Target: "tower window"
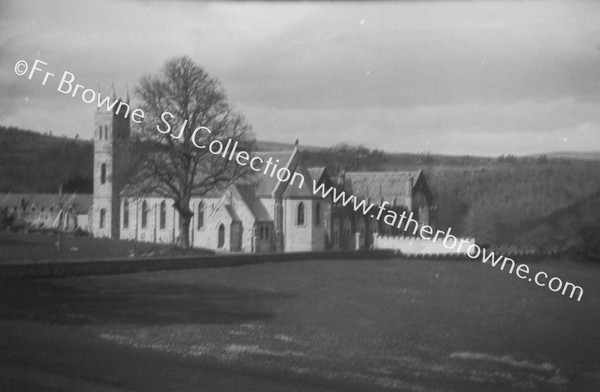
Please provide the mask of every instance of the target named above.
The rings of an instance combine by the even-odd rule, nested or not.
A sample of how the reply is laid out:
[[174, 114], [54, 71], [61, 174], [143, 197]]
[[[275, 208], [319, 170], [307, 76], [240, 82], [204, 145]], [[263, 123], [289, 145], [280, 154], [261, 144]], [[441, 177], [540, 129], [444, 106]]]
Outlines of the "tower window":
[[144, 230], [147, 226], [148, 207], [146, 201], [143, 201], [142, 205], [142, 209], [141, 214], [142, 214], [141, 219], [141, 225]]
[[105, 217], [106, 213], [105, 209], [101, 209], [100, 212], [100, 216], [99, 225], [100, 229], [104, 228], [105, 224]]
[[106, 180], [106, 164], [104, 163], [102, 164], [101, 165], [101, 184], [105, 184]]
[[198, 204], [197, 219], [197, 230], [201, 230], [204, 225], [204, 206], [202, 202], [199, 202]]
[[302, 202], [300, 202], [297, 207], [297, 225], [300, 226], [305, 224], [305, 210], [304, 203]]
[[108, 139], [108, 126], [106, 126], [108, 125], [104, 126], [105, 135], [105, 139]]
[[98, 129], [98, 139], [101, 140], [102, 140], [102, 126], [99, 126]]
[[123, 228], [128, 228], [129, 224], [129, 204], [128, 200], [124, 200], [123, 209]]
[[160, 229], [165, 229], [166, 225], [166, 202], [164, 201], [162, 201], [160, 205]]

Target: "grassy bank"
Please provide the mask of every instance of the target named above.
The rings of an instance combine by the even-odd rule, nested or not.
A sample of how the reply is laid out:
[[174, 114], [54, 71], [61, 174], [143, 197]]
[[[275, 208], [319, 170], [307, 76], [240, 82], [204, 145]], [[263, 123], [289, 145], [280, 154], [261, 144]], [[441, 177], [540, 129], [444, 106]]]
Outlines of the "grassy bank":
[[[116, 346], [177, 359], [179, 366], [192, 367], [194, 363], [216, 363], [246, 373], [259, 372], [309, 380], [324, 380], [333, 385], [353, 385], [360, 390], [484, 391], [596, 391], [600, 385], [600, 359], [596, 353], [600, 343], [600, 287], [600, 269], [592, 265], [568, 263], [540, 263], [531, 267], [582, 285], [586, 290], [582, 302], [573, 301], [476, 262], [409, 260], [319, 260], [175, 272], [163, 272], [114, 276], [2, 282], [0, 316], [4, 327], [22, 330], [45, 325], [86, 339], [91, 338], [104, 343], [73, 365], [79, 374], [89, 374], [97, 382], [113, 382], [111, 370], [88, 370], [85, 361], [99, 362]], [[120, 387], [134, 389], [165, 381], [147, 369], [148, 363], [138, 358], [136, 363], [119, 364], [129, 372], [119, 376]], [[178, 390], [194, 390], [199, 386], [192, 379], [177, 381]], [[238, 390], [258, 390], [243, 384]], [[28, 360], [17, 354], [20, 365]]]
[[31, 233], [27, 234], [19, 233], [0, 233], [0, 264], [37, 263], [57, 261], [71, 261], [84, 259], [89, 260], [103, 260], [113, 258], [172, 256], [203, 255], [212, 254], [212, 251], [200, 249], [181, 249], [173, 245], [124, 241], [86, 237], [62, 236], [61, 251], [57, 252], [55, 244], [57, 240], [56, 234]]

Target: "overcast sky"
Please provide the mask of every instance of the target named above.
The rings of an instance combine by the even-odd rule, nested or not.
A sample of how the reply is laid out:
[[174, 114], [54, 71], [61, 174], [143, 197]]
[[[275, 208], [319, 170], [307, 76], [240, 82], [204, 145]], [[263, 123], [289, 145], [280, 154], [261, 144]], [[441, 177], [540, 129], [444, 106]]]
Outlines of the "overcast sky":
[[477, 2], [423, 1], [368, 3], [324, 2], [262, 3], [171, 1], [0, 1], [0, 123], [45, 132], [92, 138], [94, 107], [15, 74], [14, 65], [21, 58], [31, 63], [37, 58], [48, 63], [53, 72], [71, 71], [82, 85], [108, 92], [113, 81], [119, 94], [124, 94], [126, 82], [132, 88], [144, 74], [156, 73], [169, 57], [186, 54], [224, 84], [232, 104], [246, 116], [258, 139], [317, 145], [330, 145], [344, 141], [392, 151], [485, 155], [520, 154], [567, 150], [578, 151], [600, 150], [600, 2], [588, 1]]

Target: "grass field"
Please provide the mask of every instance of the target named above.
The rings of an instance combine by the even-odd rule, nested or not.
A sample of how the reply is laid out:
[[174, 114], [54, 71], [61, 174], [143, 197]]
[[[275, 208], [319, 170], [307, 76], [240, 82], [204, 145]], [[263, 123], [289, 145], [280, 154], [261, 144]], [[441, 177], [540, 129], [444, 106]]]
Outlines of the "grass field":
[[63, 235], [61, 243], [61, 251], [57, 252], [55, 244], [57, 240], [56, 234], [32, 233], [26, 234], [25, 233], [0, 233], [0, 264], [52, 262], [56, 261], [93, 260], [101, 260], [113, 258], [153, 256], [202, 255], [208, 254], [213, 252], [201, 249], [183, 250], [171, 245], [125, 241], [87, 237], [76, 237]]
[[320, 390], [480, 391], [600, 391], [600, 268], [594, 265], [548, 262], [530, 266], [584, 286], [585, 294], [579, 303], [475, 262], [412, 260], [364, 260], [360, 261], [317, 261], [251, 265], [242, 267], [66, 279], [2, 282], [0, 292], [0, 384], [24, 386], [25, 380], [54, 380], [55, 390], [101, 390], [216, 391]]

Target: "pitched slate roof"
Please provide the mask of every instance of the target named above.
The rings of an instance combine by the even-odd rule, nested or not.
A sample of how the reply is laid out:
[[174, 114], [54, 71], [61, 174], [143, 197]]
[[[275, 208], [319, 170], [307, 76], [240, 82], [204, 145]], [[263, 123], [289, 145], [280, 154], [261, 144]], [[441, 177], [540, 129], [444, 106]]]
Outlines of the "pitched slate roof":
[[[256, 195], [259, 197], [271, 197], [279, 181], [276, 176], [270, 176], [272, 166], [266, 174], [264, 174], [264, 170], [256, 173], [255, 179], [256, 189]], [[258, 156], [266, 162], [269, 158], [272, 158], [272, 162], [276, 163], [279, 168], [286, 167], [293, 155], [294, 151], [290, 150], [291, 151], [265, 152], [256, 152], [252, 153], [252, 156]]]
[[312, 189], [312, 177], [308, 170], [303, 165], [299, 165], [295, 168], [295, 172], [303, 176], [304, 180], [302, 186], [300, 187], [300, 183], [298, 178], [292, 183], [287, 184], [283, 193], [283, 197], [290, 198], [320, 198], [320, 196], [313, 194]]
[[309, 173], [314, 180], [318, 181], [323, 175], [326, 169], [325, 167], [310, 167], [312, 168], [308, 168]]
[[351, 172], [345, 173], [344, 180], [344, 186], [346, 193], [350, 193], [361, 199], [366, 199], [370, 198], [373, 202], [378, 202], [382, 199], [392, 204], [395, 197], [397, 205], [406, 205], [406, 197], [410, 196], [412, 190], [409, 190], [409, 179], [412, 179], [413, 188], [421, 174], [421, 170], [417, 171], [391, 172]]
[[256, 197], [256, 190], [255, 186], [251, 185], [235, 185], [235, 187], [242, 198], [242, 199], [256, 220], [261, 222], [274, 220], [269, 213], [262, 202]]

